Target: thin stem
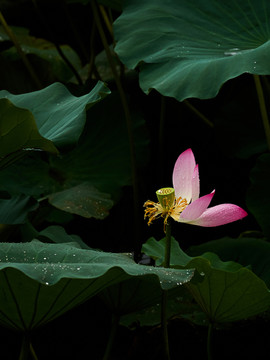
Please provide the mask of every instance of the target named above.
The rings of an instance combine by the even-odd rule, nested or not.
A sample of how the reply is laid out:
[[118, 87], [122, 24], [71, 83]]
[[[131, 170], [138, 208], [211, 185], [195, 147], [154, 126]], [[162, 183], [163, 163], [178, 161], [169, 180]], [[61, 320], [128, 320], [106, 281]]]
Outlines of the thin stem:
[[113, 57], [102, 26], [100, 17], [96, 3], [96, 1], [91, 1], [91, 5], [98, 31], [109, 63], [114, 77], [115, 81], [120, 97], [125, 116], [128, 134], [129, 142], [131, 164], [132, 178], [133, 183], [134, 215], [134, 241], [135, 239], [134, 245], [135, 259], [139, 251], [139, 226], [140, 222], [139, 209], [139, 200], [138, 181], [136, 164], [135, 149], [133, 133], [133, 129], [131, 116], [125, 93], [117, 71]]
[[99, 8], [103, 18], [104, 22], [105, 23], [108, 30], [112, 38], [114, 44], [115, 40], [114, 42], [113, 30], [112, 25], [109, 18], [103, 5], [99, 5]]
[[38, 89], [42, 89], [42, 85], [33, 68], [27, 57], [23, 51], [15, 35], [11, 29], [8, 25], [1, 11], [0, 12], [0, 21], [5, 31], [14, 45], [17, 51], [25, 66], [34, 82]]
[[[170, 360], [169, 344], [168, 337], [167, 316], [167, 300], [168, 294], [166, 290], [162, 290], [161, 309], [161, 325], [163, 338], [164, 346], [164, 360]], [[171, 225], [170, 220], [168, 220], [165, 228], [166, 232], [165, 253], [164, 265], [165, 269], [170, 267], [170, 263], [171, 241]]]
[[258, 98], [259, 102], [260, 110], [262, 118], [264, 128], [267, 142], [268, 148], [270, 151], [270, 127], [265, 100], [263, 90], [260, 79], [261, 78], [257, 75], [253, 75], [254, 80], [256, 88]]
[[165, 229], [166, 233], [165, 244], [164, 266], [165, 268], [169, 268], [170, 266], [170, 262], [171, 244], [171, 228], [172, 226], [170, 220], [168, 219]]
[[213, 325], [210, 321], [208, 326], [207, 343], [207, 352], [208, 360], [212, 360], [212, 341], [213, 329]]
[[103, 360], [109, 360], [110, 358], [113, 345], [116, 335], [119, 322], [119, 316], [113, 314], [112, 319], [111, 329], [105, 352], [104, 357], [103, 355]]

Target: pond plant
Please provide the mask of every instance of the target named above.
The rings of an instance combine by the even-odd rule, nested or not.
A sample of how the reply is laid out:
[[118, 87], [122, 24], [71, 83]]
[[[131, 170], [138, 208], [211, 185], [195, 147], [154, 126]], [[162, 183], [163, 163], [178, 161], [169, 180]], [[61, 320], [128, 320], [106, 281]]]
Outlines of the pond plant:
[[[0, 354], [3, 359], [34, 360], [67, 358], [74, 359], [131, 360], [136, 359], [163, 360], [190, 359], [263, 358], [269, 353], [269, 341], [254, 331], [269, 336], [270, 278], [270, 189], [270, 128], [269, 124], [270, 94], [270, 3], [266, 0], [239, 0], [227, 2], [220, 0], [62, 0], [56, 3], [37, 0], [5, 0], [0, 5], [0, 331], [2, 340]], [[255, 341], [246, 345], [244, 331]], [[60, 335], [65, 331], [70, 334], [69, 341]], [[201, 183], [194, 153], [200, 164]]]

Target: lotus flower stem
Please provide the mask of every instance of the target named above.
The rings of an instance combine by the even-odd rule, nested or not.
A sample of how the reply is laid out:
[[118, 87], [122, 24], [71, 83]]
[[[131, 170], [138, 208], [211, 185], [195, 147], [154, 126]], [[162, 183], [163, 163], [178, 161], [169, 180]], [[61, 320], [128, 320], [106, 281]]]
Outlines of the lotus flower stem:
[[171, 222], [172, 221], [168, 220], [166, 226], [165, 231], [166, 229], [166, 237], [165, 248], [164, 265], [165, 268], [169, 268], [170, 266], [170, 262], [171, 244], [171, 226], [172, 228]]
[[[169, 344], [168, 337], [167, 316], [167, 291], [163, 289], [162, 293], [161, 306], [161, 325], [163, 337], [164, 345], [164, 359], [166, 360], [170, 360]], [[171, 241], [171, 225], [170, 221], [168, 221], [165, 229], [166, 233], [165, 252], [164, 265], [165, 269], [170, 267], [170, 263]]]
[[258, 97], [261, 114], [264, 128], [267, 142], [268, 148], [270, 151], [270, 127], [269, 120], [267, 112], [263, 90], [260, 79], [261, 78], [257, 75], [253, 75], [254, 80]]

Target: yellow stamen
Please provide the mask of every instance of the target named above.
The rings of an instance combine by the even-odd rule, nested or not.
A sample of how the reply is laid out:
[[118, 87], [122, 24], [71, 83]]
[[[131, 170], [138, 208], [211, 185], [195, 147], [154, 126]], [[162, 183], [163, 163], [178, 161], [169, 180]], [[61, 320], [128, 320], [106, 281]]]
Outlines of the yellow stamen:
[[174, 198], [174, 200], [172, 204], [170, 201], [170, 207], [169, 204], [165, 204], [168, 206], [163, 206], [158, 202], [156, 203], [154, 202], [149, 200], [145, 202], [144, 207], [146, 208], [145, 211], [144, 218], [149, 218], [148, 223], [148, 225], [151, 225], [154, 220], [160, 217], [164, 217], [164, 231], [167, 224], [168, 218], [171, 217], [176, 221], [179, 221], [180, 215], [185, 208], [187, 207], [188, 203], [186, 199], [182, 199], [180, 196], [178, 199]]

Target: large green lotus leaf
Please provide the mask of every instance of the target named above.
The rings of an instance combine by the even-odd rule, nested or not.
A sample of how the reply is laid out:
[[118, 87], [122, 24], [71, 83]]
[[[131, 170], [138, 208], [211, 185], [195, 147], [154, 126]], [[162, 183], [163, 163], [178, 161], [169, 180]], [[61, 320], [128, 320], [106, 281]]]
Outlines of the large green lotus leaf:
[[82, 249], [75, 244], [70, 243], [64, 244], [47, 244], [34, 240], [29, 243], [0, 243], [0, 310], [0, 323], [9, 327], [22, 330], [32, 329], [53, 319], [75, 306], [95, 295], [110, 285], [136, 277], [158, 284], [164, 289], [169, 289], [175, 287], [177, 283], [189, 282], [193, 275], [193, 270], [168, 269], [151, 267], [137, 264], [128, 256], [123, 254], [105, 253], [99, 251]]
[[164, 95], [174, 97], [180, 101], [190, 97], [205, 98], [215, 97], [223, 83], [246, 72], [253, 74], [270, 74], [269, 52], [270, 48], [270, 29], [269, 25], [270, 5], [269, 0], [238, 0], [232, 1], [214, 0], [184, 0], [176, 2], [171, 0], [165, 2], [161, 0], [129, 0], [124, 3], [123, 12], [115, 23], [114, 29], [117, 42], [116, 51], [123, 63], [132, 69], [141, 63], [140, 82], [141, 88], [146, 92], [153, 88]]
[[38, 205], [37, 201], [30, 197], [21, 194], [6, 198], [0, 198], [0, 224], [24, 224], [27, 220], [28, 213], [37, 209]]
[[[115, 199], [121, 187], [130, 184], [131, 180], [130, 158], [126, 124], [121, 110], [119, 106], [118, 98], [113, 94], [94, 107], [89, 114], [83, 135], [80, 140], [79, 145], [71, 151], [59, 157], [50, 157], [49, 162], [42, 161], [38, 154], [31, 154], [31, 156], [7, 168], [0, 173], [0, 179], [1, 189], [13, 192], [20, 190], [23, 193], [37, 197], [42, 196], [47, 196], [54, 193], [75, 187], [78, 185], [86, 183], [95, 187], [101, 192], [109, 194]], [[143, 120], [139, 116], [134, 116], [133, 121], [137, 160], [139, 164], [144, 164], [147, 159], [147, 151], [148, 141], [145, 132], [145, 128]], [[16, 176], [20, 172], [20, 179]], [[108, 119], [110, 119], [110, 123], [108, 126]]]
[[[10, 28], [15, 36], [17, 40], [20, 45], [22, 51], [28, 56], [29, 54], [34, 55], [46, 61], [46, 65], [52, 72], [55, 77], [59, 81], [68, 81], [74, 74], [63, 58], [59, 53], [57, 49], [54, 44], [46, 40], [41, 38], [37, 38], [29, 35], [29, 30], [21, 27], [12, 26]], [[80, 61], [79, 57], [74, 50], [67, 45], [61, 45], [60, 48], [64, 55], [73, 66], [74, 68], [79, 69], [80, 65]], [[21, 58], [20, 57], [15, 47], [16, 46], [12, 46], [6, 50], [1, 52], [1, 57], [5, 58], [9, 61], [13, 62]], [[0, 26], [0, 42], [10, 40], [2, 26]], [[35, 69], [37, 65], [35, 62]], [[41, 78], [43, 75], [41, 73]]]
[[211, 251], [218, 255], [223, 261], [230, 261], [228, 260], [236, 261], [242, 265], [248, 267], [265, 282], [269, 289], [270, 287], [270, 243], [265, 240], [257, 238], [242, 237], [237, 239], [228, 237], [223, 237], [225, 238], [207, 242], [197, 246], [190, 248], [188, 252], [193, 256], [197, 256], [202, 253]]
[[98, 102], [111, 92], [109, 90], [100, 80], [91, 92], [79, 97], [72, 96], [63, 84], [55, 83], [41, 90], [24, 94], [14, 95], [4, 90], [0, 92], [0, 98], [8, 98], [15, 106], [27, 109], [32, 112], [38, 129], [40, 134], [47, 139], [52, 141], [56, 146], [63, 147], [69, 146], [77, 142], [83, 130], [86, 119], [86, 110]]
[[250, 180], [251, 184], [248, 190], [247, 195], [247, 206], [249, 210], [254, 216], [261, 227], [265, 235], [270, 239], [270, 224], [269, 220], [270, 206], [270, 191], [269, 187], [270, 179], [270, 154], [264, 154], [258, 158], [255, 167], [251, 171], [250, 176]]
[[[173, 240], [175, 242], [173, 256], [171, 264], [176, 268], [194, 268], [202, 275], [203, 279], [201, 282], [187, 284], [187, 287], [197, 302], [210, 320], [217, 323], [236, 321], [250, 317], [260, 313], [268, 309], [270, 305], [270, 294], [265, 282], [258, 277], [250, 270], [234, 262], [222, 262], [214, 253], [206, 253], [197, 257], [190, 257], [181, 250], [178, 244]], [[143, 247], [142, 251], [157, 259], [162, 259], [164, 256], [165, 241], [158, 242], [152, 238]]]
[[13, 153], [23, 150], [35, 149], [47, 151], [58, 155], [58, 151], [52, 141], [48, 140], [40, 135], [33, 114], [28, 110], [16, 107], [7, 99], [0, 99], [0, 158], [4, 158]]

